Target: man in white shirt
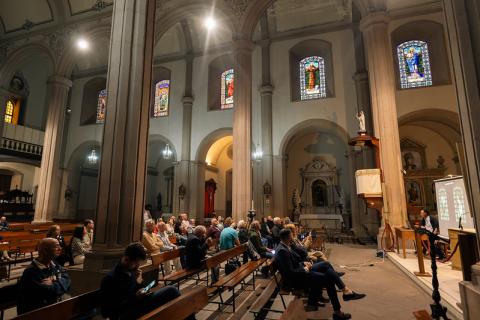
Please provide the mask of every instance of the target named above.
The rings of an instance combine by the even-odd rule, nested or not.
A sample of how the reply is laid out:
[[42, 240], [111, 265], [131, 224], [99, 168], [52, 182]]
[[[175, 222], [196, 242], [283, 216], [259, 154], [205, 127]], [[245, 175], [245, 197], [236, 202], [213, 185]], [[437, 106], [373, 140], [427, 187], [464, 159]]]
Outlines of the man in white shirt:
[[[158, 236], [163, 243], [164, 245], [161, 250], [162, 251], [168, 251], [172, 250], [177, 249], [176, 245], [171, 243], [168, 236], [166, 224], [162, 221], [157, 224], [158, 230]], [[175, 258], [177, 259], [172, 260], [175, 267], [175, 270], [178, 271], [182, 269], [180, 258]], [[171, 268], [170, 261], [166, 262], [164, 265], [166, 275], [171, 273]]]

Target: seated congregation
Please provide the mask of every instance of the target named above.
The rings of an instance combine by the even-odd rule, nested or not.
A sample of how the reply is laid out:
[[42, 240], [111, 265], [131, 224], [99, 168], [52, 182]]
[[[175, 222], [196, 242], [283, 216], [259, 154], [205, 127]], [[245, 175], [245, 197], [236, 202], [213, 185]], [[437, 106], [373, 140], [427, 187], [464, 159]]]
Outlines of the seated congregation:
[[[232, 305], [235, 312], [238, 289], [252, 284], [255, 289], [255, 278], [260, 276], [278, 286], [275, 293], [301, 291], [308, 297], [305, 311], [314, 311], [330, 302], [333, 308], [333, 319], [350, 319], [351, 315], [343, 311], [336, 290], [341, 291], [344, 302], [364, 298], [365, 294], [356, 293], [342, 281], [343, 272], [337, 272], [315, 244], [315, 233], [303, 231], [302, 226], [291, 223], [289, 219], [267, 217], [259, 221], [234, 221], [230, 218], [215, 217], [205, 221], [205, 225], [196, 225], [194, 218], [189, 220], [187, 214], [181, 213], [178, 219], [173, 216], [155, 221], [147, 216], [141, 241], [132, 243], [125, 248], [122, 256], [117, 263], [104, 277], [96, 290], [73, 298], [65, 299], [74, 284], [69, 274], [70, 268], [81, 268], [86, 254], [92, 251], [94, 222], [87, 219], [83, 226], [74, 228], [68, 245], [58, 225], [52, 225], [45, 238], [38, 240], [38, 254], [25, 269], [15, 285], [17, 313], [20, 319], [33, 319], [56, 312], [70, 313], [65, 318], [83, 317], [87, 318], [100, 317], [111, 319], [195, 319], [195, 313], [202, 310], [208, 303], [216, 303], [222, 306]], [[225, 290], [232, 291], [231, 303], [223, 300], [222, 294]], [[191, 288], [185, 288], [186, 281], [194, 279], [195, 283]], [[325, 290], [328, 298], [321, 293]]]

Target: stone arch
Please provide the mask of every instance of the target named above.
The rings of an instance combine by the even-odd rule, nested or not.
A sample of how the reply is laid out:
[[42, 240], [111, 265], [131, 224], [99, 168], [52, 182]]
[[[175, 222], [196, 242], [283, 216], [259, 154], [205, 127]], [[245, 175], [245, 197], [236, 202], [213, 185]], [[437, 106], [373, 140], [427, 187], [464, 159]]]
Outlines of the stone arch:
[[10, 81], [14, 75], [17, 69], [29, 59], [33, 56], [40, 55], [46, 57], [54, 69], [56, 60], [54, 55], [50, 49], [46, 46], [40, 43], [31, 43], [33, 44], [28, 44], [17, 49], [9, 56], [0, 69], [0, 74], [2, 74], [2, 78], [0, 81], [0, 87], [8, 88]]
[[233, 129], [231, 128], [226, 127], [224, 128], [220, 128], [210, 133], [202, 139], [202, 140], [197, 149], [195, 160], [202, 163], [205, 163], [206, 156], [208, 151], [214, 142], [221, 138], [228, 136], [233, 135]]
[[285, 155], [290, 143], [297, 137], [308, 133], [321, 131], [333, 133], [340, 137], [345, 144], [348, 145], [349, 135], [347, 131], [336, 123], [329, 120], [321, 119], [309, 119], [295, 125], [287, 131], [287, 133], [283, 136], [278, 152], [279, 155]]
[[172, 142], [172, 141], [163, 135], [157, 134], [150, 134], [148, 140], [148, 146], [150, 149], [151, 144], [157, 142], [162, 142], [165, 144], [169, 144], [169, 148], [170, 147], [173, 154], [172, 157], [174, 159], [178, 159], [178, 153], [177, 153], [175, 145]]
[[[239, 29], [237, 37], [242, 37], [246, 39], [251, 39], [256, 26], [262, 16], [266, 11], [276, 0], [257, 0], [252, 2], [252, 4], [246, 9], [244, 21]], [[368, 1], [364, 0], [352, 0], [353, 4], [358, 10], [361, 16], [365, 16], [369, 12]]]

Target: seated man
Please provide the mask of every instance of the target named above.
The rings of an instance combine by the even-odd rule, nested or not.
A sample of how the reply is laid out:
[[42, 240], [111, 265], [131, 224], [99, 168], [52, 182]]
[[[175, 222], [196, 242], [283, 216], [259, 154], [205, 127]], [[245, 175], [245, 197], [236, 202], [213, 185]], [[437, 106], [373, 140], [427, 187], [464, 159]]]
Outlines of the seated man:
[[135, 319], [172, 300], [180, 296], [180, 293], [175, 286], [166, 286], [153, 293], [149, 292], [143, 292], [143, 280], [140, 265], [145, 262], [147, 256], [146, 251], [142, 244], [138, 243], [132, 243], [126, 248], [123, 256], [120, 261], [103, 279], [101, 285], [101, 294], [100, 298], [101, 312], [103, 317], [111, 319]]
[[191, 234], [189, 234], [185, 249], [186, 257], [186, 265], [187, 269], [198, 269], [203, 266], [203, 262], [202, 262], [205, 258], [209, 247], [212, 243], [211, 238], [206, 238], [206, 228], [203, 226], [196, 226]]
[[320, 305], [318, 302], [321, 296], [322, 288], [325, 287], [334, 310], [333, 320], [351, 319], [351, 314], [341, 312], [341, 307], [333, 281], [323, 274], [312, 270], [312, 263], [301, 263], [299, 256], [289, 247], [293, 240], [293, 235], [289, 229], [284, 229], [279, 232], [280, 242], [276, 249], [275, 262], [284, 280], [284, 284], [287, 288], [310, 289], [308, 300], [308, 305], [310, 310], [314, 310]]
[[[420, 227], [429, 231], [437, 235], [439, 234], [439, 223], [437, 218], [433, 216], [432, 217], [427, 209], [423, 209], [420, 211], [420, 215], [422, 218]], [[436, 244], [436, 254], [439, 259], [444, 259], [445, 257], [444, 253], [439, 244], [437, 242]], [[423, 253], [425, 254], [427, 253], [425, 249], [426, 247], [430, 252], [430, 243], [427, 239], [422, 242], [424, 248]]]
[[17, 313], [22, 314], [60, 301], [63, 295], [69, 291], [71, 282], [68, 274], [64, 268], [55, 262], [55, 258], [61, 254], [61, 248], [59, 243], [56, 239], [50, 238], [45, 238], [38, 243], [38, 257], [32, 261], [31, 265], [25, 269], [18, 283], [19, 289], [19, 294], [17, 308]]
[[89, 219], [85, 219], [83, 224], [84, 224], [85, 233], [83, 238], [82, 241], [84, 243], [88, 250], [92, 250], [93, 241], [94, 229], [94, 224], [93, 220]]
[[[162, 247], [161, 251], [170, 251], [178, 248], [177, 247], [176, 245], [171, 243], [167, 232], [167, 228], [166, 224], [162, 221], [157, 224], [158, 232], [158, 236], [160, 240], [161, 240], [163, 244], [163, 249]], [[180, 258], [174, 258], [176, 259], [172, 260], [175, 267], [176, 271], [178, 271], [182, 269], [182, 264], [181, 266]], [[167, 274], [171, 273], [170, 262], [169, 262], [164, 265], [165, 269], [166, 274]], [[167, 271], [167, 269], [170, 270], [170, 271]]]
[[240, 245], [240, 241], [239, 240], [237, 231], [231, 226], [232, 224], [232, 218], [228, 217], [225, 220], [224, 224], [225, 228], [221, 231], [220, 238], [220, 250], [227, 250], [239, 245]]
[[213, 239], [219, 239], [221, 234], [221, 230], [218, 227], [218, 221], [216, 218], [212, 218], [210, 222], [211, 222], [211, 224], [208, 230], [207, 234], [207, 238], [210, 237]]
[[5, 231], [9, 230], [9, 225], [7, 221], [7, 218], [4, 216], [3, 215], [0, 219], [0, 231]]
[[[155, 224], [153, 220], [149, 220], [145, 222], [145, 230], [142, 237], [142, 243], [146, 249], [148, 255], [158, 254], [162, 251], [164, 251], [164, 244], [163, 242], [156, 233], [154, 233]], [[161, 264], [166, 276], [172, 272], [171, 267], [169, 261]]]

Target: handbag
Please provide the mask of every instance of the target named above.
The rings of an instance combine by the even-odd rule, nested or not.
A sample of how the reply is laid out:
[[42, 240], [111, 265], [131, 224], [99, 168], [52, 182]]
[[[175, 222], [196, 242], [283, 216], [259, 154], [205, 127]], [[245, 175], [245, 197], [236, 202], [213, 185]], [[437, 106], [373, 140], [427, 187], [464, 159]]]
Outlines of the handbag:
[[225, 266], [225, 274], [227, 275], [233, 272], [241, 266], [241, 265], [240, 261], [236, 258], [228, 260]]

